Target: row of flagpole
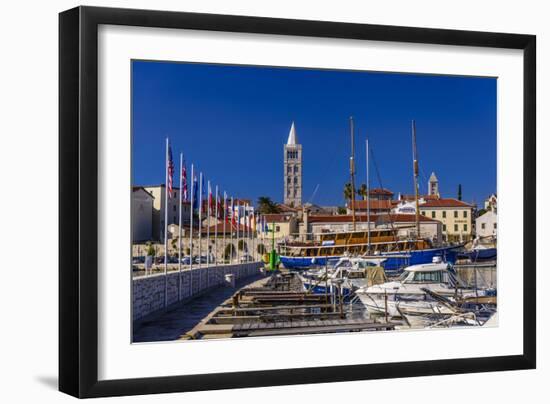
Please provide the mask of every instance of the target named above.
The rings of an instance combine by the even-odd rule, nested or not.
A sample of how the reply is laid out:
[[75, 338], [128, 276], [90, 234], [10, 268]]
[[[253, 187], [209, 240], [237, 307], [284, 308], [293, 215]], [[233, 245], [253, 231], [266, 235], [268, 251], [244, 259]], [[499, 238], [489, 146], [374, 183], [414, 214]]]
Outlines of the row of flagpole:
[[[244, 204], [232, 197], [229, 209], [227, 204], [228, 198], [227, 193], [223, 191], [223, 203], [221, 200], [218, 186], [215, 187], [215, 207], [212, 192], [211, 183], [208, 179], [207, 184], [208, 199], [206, 200], [207, 230], [206, 267], [209, 268], [211, 264], [210, 239], [211, 218], [213, 213], [215, 218], [214, 237], [214, 265], [218, 264], [218, 233], [219, 221], [223, 219], [223, 260], [224, 264], [227, 250], [226, 240], [227, 232], [226, 225], [230, 230], [230, 238], [229, 263], [233, 263], [234, 249], [233, 243], [234, 233], [236, 229], [237, 250], [236, 255], [237, 264], [244, 257], [247, 262], [252, 257], [257, 256], [257, 246], [254, 240], [261, 233], [265, 233], [267, 229], [265, 216], [260, 216], [248, 203]], [[183, 153], [180, 153], [179, 188], [178, 208], [179, 214], [178, 221], [179, 225], [178, 250], [178, 270], [181, 275], [183, 258], [183, 245], [182, 240], [183, 216], [182, 207], [184, 203], [189, 203], [189, 222], [190, 226], [189, 239], [189, 269], [193, 269], [193, 236], [195, 211], [198, 210], [198, 268], [202, 267], [203, 262], [202, 249], [202, 224], [204, 204], [204, 174], [200, 172], [198, 182], [194, 164], [191, 164], [191, 174], [190, 195], [188, 195], [187, 170]], [[168, 296], [166, 292], [168, 288], [168, 229], [168, 211], [169, 201], [173, 196], [174, 165], [170, 141], [166, 138], [166, 180], [164, 208], [164, 245], [165, 307], [168, 303]], [[180, 275], [178, 281], [178, 300], [182, 299], [182, 283]], [[247, 256], [239, 257], [239, 244], [242, 238], [243, 255], [246, 251]], [[241, 232], [241, 220], [243, 220], [242, 235]], [[202, 278], [199, 274], [199, 286]], [[256, 229], [259, 222], [260, 230]]]

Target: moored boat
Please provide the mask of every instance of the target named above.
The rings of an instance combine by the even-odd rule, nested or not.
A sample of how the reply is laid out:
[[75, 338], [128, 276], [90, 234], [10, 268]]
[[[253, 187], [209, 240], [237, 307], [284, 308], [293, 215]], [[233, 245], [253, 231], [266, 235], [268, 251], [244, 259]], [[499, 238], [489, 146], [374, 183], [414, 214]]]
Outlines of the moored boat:
[[[369, 312], [400, 317], [404, 314], [425, 315], [440, 314], [450, 315], [456, 312], [447, 304], [442, 304], [442, 299], [447, 299], [455, 303], [466, 300], [470, 297], [481, 297], [485, 292], [466, 288], [448, 263], [444, 263], [441, 259], [435, 258], [433, 263], [414, 265], [406, 268], [398, 280], [356, 290], [356, 294]], [[440, 299], [434, 298], [434, 296], [440, 297]]]

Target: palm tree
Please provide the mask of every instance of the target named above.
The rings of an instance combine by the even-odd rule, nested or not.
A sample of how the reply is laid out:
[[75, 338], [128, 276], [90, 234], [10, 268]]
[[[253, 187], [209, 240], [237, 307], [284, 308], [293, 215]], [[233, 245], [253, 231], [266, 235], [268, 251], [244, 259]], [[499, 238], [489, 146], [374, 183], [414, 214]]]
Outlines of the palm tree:
[[363, 200], [366, 200], [367, 198], [367, 188], [366, 184], [363, 183], [357, 191], [357, 194], [363, 198]]
[[344, 199], [347, 201], [351, 201], [353, 193], [352, 191], [352, 187], [351, 183], [346, 183], [344, 187], [343, 196], [344, 194]]
[[261, 214], [266, 214], [279, 213], [279, 209], [277, 205], [271, 200], [271, 198], [264, 196], [260, 196], [257, 201], [258, 205], [258, 209]]

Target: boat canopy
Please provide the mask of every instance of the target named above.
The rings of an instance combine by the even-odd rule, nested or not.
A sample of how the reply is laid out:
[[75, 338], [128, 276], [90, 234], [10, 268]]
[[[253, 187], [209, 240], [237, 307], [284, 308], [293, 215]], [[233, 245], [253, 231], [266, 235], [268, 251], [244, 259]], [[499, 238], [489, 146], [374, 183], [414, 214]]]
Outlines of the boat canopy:
[[436, 263], [438, 264], [430, 263], [426, 263], [428, 264], [423, 264], [413, 265], [405, 268], [404, 270], [410, 272], [426, 272], [445, 271], [449, 268], [447, 263]]

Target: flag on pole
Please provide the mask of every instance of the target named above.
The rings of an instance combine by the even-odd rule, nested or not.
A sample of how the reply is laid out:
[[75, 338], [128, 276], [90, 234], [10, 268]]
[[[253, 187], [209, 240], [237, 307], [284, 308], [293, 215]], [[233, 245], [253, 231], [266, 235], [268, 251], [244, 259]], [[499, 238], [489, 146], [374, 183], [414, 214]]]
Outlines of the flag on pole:
[[234, 205], [234, 201], [232, 197], [231, 204], [231, 215], [232, 227], [235, 228], [236, 228], [237, 224], [237, 219], [238, 213], [235, 209]]
[[201, 201], [200, 206], [201, 204], [201, 209], [202, 213], [206, 213], [206, 209], [208, 205], [204, 203], [206, 200], [206, 192], [207, 192], [205, 184], [205, 176], [201, 174]]
[[198, 182], [197, 177], [198, 176], [194, 175], [192, 187], [193, 192], [192, 193], [192, 207], [193, 211], [197, 211], [198, 209], [198, 199], [200, 198], [197, 198]]
[[222, 216], [223, 214], [224, 225], [227, 221], [227, 196], [226, 191], [224, 191], [223, 196], [223, 211]]
[[209, 206], [210, 214], [214, 211], [214, 206], [213, 202], [212, 189], [210, 183], [210, 181], [208, 181], [208, 202]]
[[216, 203], [218, 216], [217, 218], [218, 220], [222, 220], [223, 218], [222, 207], [222, 203], [223, 203], [218, 192], [218, 188], [216, 188]]
[[173, 193], [173, 186], [174, 166], [172, 154], [172, 150], [170, 144], [168, 144], [168, 158], [167, 162], [168, 184], [168, 197], [171, 198]]
[[183, 160], [181, 176], [182, 176], [182, 201], [187, 203], [188, 199], [188, 193], [187, 174], [185, 160]]

